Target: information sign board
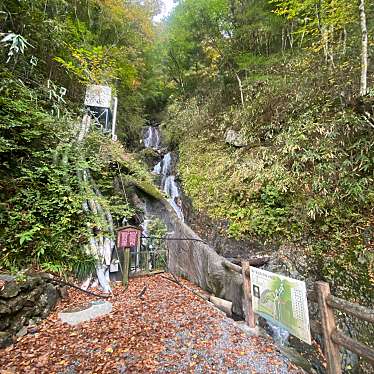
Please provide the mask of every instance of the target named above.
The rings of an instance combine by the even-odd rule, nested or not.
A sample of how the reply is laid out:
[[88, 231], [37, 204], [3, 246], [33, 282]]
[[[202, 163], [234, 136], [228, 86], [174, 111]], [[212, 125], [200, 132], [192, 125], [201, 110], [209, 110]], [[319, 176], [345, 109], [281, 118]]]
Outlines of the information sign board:
[[84, 104], [91, 107], [110, 108], [111, 106], [111, 89], [109, 86], [97, 85], [88, 85], [86, 91], [85, 100]]
[[253, 311], [261, 316], [270, 322], [287, 330], [293, 335], [306, 342], [311, 345], [311, 340], [307, 299], [306, 287], [304, 282], [260, 269], [251, 266], [250, 273], [252, 292], [252, 303]]
[[137, 247], [140, 243], [140, 241], [141, 229], [132, 226], [128, 226], [128, 227], [121, 228], [118, 232], [117, 237], [117, 247], [120, 248], [124, 248]]

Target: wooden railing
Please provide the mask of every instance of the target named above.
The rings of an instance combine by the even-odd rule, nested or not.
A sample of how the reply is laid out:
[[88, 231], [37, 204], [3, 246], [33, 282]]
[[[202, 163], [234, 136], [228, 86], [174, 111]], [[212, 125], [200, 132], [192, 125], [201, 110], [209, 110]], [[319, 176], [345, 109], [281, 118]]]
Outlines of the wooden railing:
[[321, 323], [325, 354], [327, 362], [327, 370], [328, 374], [341, 374], [341, 363], [339, 348], [343, 347], [370, 361], [374, 365], [374, 349], [352, 338], [347, 336], [337, 329], [335, 320], [334, 309], [342, 311], [363, 321], [374, 323], [374, 311], [361, 305], [352, 303], [334, 296], [331, 294], [329, 284], [324, 282], [315, 282], [315, 291], [317, 295], [317, 299], [321, 318]]
[[167, 267], [167, 261], [168, 251], [164, 250], [150, 251], [144, 250], [133, 252], [131, 252], [129, 248], [125, 248], [124, 251], [122, 267], [123, 275], [122, 283], [126, 286], [128, 283], [130, 277], [155, 274], [165, 271]]
[[[308, 294], [308, 300], [317, 303], [320, 311], [321, 322], [315, 321], [311, 322], [311, 329], [322, 335], [324, 346], [324, 351], [327, 363], [327, 374], [342, 374], [340, 352], [340, 347], [343, 347], [352, 352], [366, 359], [374, 365], [374, 348], [368, 346], [352, 338], [347, 336], [338, 329], [336, 325], [334, 310], [338, 310], [362, 320], [370, 323], [374, 323], [374, 310], [368, 308], [331, 295], [330, 288], [328, 283], [319, 281], [314, 284], [314, 292]], [[253, 329], [255, 326], [255, 317], [252, 306], [252, 301], [251, 284], [249, 268], [256, 260], [242, 261], [242, 266], [237, 265], [223, 259], [222, 265], [229, 270], [237, 272], [243, 276], [244, 303], [245, 317], [247, 325]]]

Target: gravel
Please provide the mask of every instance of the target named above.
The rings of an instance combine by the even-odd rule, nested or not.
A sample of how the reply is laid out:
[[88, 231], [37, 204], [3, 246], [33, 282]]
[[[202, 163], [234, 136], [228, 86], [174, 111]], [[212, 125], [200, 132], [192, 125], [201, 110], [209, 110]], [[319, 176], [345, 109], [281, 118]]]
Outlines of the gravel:
[[[196, 330], [182, 327], [187, 317], [183, 316], [179, 319], [171, 320], [177, 331], [174, 338], [164, 341], [165, 348], [158, 358], [161, 365], [157, 373], [182, 373], [186, 372], [201, 373], [223, 373], [234, 374], [261, 373], [268, 374], [305, 373], [301, 369], [294, 367], [285, 356], [281, 354], [273, 344], [270, 338], [255, 336], [251, 330], [241, 322], [236, 322], [229, 318], [212, 306], [207, 304], [208, 308], [214, 309], [213, 315], [208, 321], [204, 321], [203, 329]], [[174, 359], [179, 356], [179, 360]]]

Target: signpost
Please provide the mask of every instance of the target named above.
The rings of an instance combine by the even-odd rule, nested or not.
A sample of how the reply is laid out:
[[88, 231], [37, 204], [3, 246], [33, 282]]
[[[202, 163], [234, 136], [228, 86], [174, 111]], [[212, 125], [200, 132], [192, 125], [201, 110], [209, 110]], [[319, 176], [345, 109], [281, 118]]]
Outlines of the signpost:
[[110, 132], [112, 137], [112, 141], [116, 139], [115, 131], [116, 129], [116, 125], [117, 109], [118, 101], [116, 97], [112, 98], [112, 90], [109, 86], [99, 85], [88, 85], [86, 89], [85, 101], [84, 102], [85, 106], [89, 108], [91, 113], [98, 121], [103, 127], [103, 131], [108, 133]]
[[135, 253], [135, 267], [137, 266], [138, 258], [137, 254], [138, 254], [140, 250], [141, 238], [141, 229], [137, 227], [133, 226], [126, 226], [119, 229], [117, 233], [117, 248], [124, 251], [122, 282], [125, 287], [128, 283], [129, 272], [131, 267], [131, 257], [130, 252], [132, 248]]
[[111, 89], [109, 86], [97, 85], [89, 85], [86, 90], [85, 101], [84, 103], [86, 106], [104, 108], [110, 108], [111, 106]]
[[253, 311], [272, 323], [285, 329], [295, 336], [311, 345], [311, 339], [306, 291], [306, 287], [304, 282], [270, 272], [254, 267], [250, 267], [250, 275], [252, 290], [252, 301]]
[[120, 248], [125, 248], [136, 247], [140, 244], [140, 240], [141, 230], [135, 227], [130, 226], [128, 227], [124, 227], [120, 229], [119, 229], [117, 237], [117, 247]]

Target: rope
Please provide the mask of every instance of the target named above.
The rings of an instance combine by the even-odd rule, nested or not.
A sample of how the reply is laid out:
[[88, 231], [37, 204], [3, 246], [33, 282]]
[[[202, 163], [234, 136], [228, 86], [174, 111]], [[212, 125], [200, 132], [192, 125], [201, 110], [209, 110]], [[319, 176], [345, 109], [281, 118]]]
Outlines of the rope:
[[97, 294], [93, 292], [85, 290], [71, 283], [63, 281], [64, 280], [58, 279], [54, 277], [54, 278], [51, 279], [52, 284], [54, 282], [63, 285], [68, 286], [72, 288], [74, 288], [82, 292], [92, 296], [103, 298], [110, 298], [111, 296], [112, 295], [107, 295]]
[[142, 234], [141, 238], [150, 239], [156, 239], [172, 241], [172, 240], [179, 241], [192, 241], [201, 242], [205, 244], [207, 244], [204, 240], [200, 239], [190, 238], [173, 238], [163, 237], [147, 236], [143, 236]]
[[[125, 197], [126, 203], [129, 207], [129, 203], [126, 191], [125, 190], [122, 174], [120, 166], [118, 162], [116, 162], [118, 171], [119, 173], [121, 183], [123, 192]], [[140, 218], [136, 212], [135, 214], [136, 216], [139, 221], [141, 221]]]
[[129, 204], [127, 196], [125, 189], [123, 180], [121, 170], [118, 162], [116, 162], [117, 164], [117, 166], [121, 182], [122, 188], [125, 198], [127, 205], [129, 205]]

